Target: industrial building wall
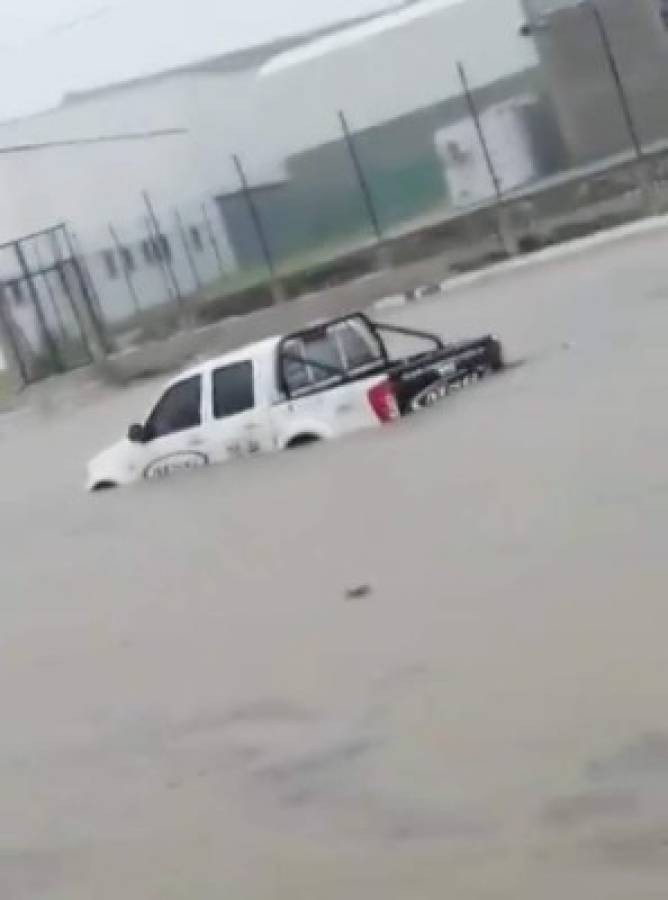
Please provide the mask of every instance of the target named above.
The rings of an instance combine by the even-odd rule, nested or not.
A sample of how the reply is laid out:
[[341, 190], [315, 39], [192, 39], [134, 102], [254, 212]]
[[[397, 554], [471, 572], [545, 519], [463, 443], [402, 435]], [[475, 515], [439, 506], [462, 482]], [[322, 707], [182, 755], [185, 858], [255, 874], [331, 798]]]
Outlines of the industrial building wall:
[[[528, 14], [545, 13], [541, 18], [534, 18], [536, 43], [564, 138], [573, 163], [578, 164], [602, 158], [630, 148], [630, 136], [599, 30], [590, 5], [582, 3], [575, 5], [569, 0], [526, 0]], [[668, 138], [668, 36], [662, 24], [659, 4], [654, 0], [596, 0], [622, 77], [634, 120], [642, 141], [647, 144]]]
[[[0, 147], [21, 146], [113, 136], [146, 135], [141, 139], [63, 147], [46, 147], [42, 150], [0, 155], [0, 187], [4, 201], [0, 209], [0, 242], [67, 219], [81, 232], [90, 235], [109, 221], [142, 222], [141, 192], [148, 189], [157, 201], [170, 205], [239, 186], [229, 157], [235, 148], [251, 143], [253, 130], [251, 93], [255, 82], [250, 72], [244, 76], [176, 76], [159, 81], [101, 91], [84, 100], [62, 106], [47, 113], [0, 126]], [[268, 177], [265, 167], [258, 169], [259, 181]], [[166, 136], [156, 134], [168, 131], [181, 132]]]
[[[257, 191], [254, 195], [278, 263], [293, 263], [314, 254], [345, 248], [356, 241], [374, 239], [373, 227], [350, 154], [339, 125], [338, 138], [289, 156], [286, 162], [286, 180], [270, 191]], [[447, 176], [437, 149], [436, 135], [446, 125], [461, 122], [475, 134], [467, 104], [461, 95], [369, 128], [353, 132], [353, 141], [382, 231], [388, 235], [427, 216], [446, 212], [452, 203]], [[529, 98], [526, 112], [532, 155], [530, 170], [536, 177], [557, 172], [564, 164], [562, 148], [550, 122], [549, 104], [543, 94], [540, 74], [535, 68], [501, 80], [475, 91], [476, 102], [484, 118], [486, 110], [517, 98]], [[251, 265], [261, 265], [259, 249], [248, 216], [238, 198], [220, 198], [238, 256]], [[499, 152], [498, 166], [503, 168], [503, 148]], [[488, 185], [488, 196], [494, 190]]]

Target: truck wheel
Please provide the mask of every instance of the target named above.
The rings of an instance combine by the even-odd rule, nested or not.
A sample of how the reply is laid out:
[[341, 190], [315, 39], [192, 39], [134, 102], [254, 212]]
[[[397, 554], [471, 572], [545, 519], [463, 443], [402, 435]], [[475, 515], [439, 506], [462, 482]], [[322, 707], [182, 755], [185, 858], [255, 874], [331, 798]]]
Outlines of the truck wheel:
[[503, 347], [500, 341], [496, 340], [491, 340], [489, 348], [489, 364], [492, 372], [497, 373], [503, 370], [505, 366]]
[[102, 481], [95, 484], [92, 488], [92, 492], [97, 493], [113, 490], [118, 488], [118, 484], [114, 482], [110, 481]]
[[300, 448], [320, 441], [322, 439], [318, 436], [313, 434], [305, 434], [297, 436], [290, 441], [286, 446], [288, 450]]

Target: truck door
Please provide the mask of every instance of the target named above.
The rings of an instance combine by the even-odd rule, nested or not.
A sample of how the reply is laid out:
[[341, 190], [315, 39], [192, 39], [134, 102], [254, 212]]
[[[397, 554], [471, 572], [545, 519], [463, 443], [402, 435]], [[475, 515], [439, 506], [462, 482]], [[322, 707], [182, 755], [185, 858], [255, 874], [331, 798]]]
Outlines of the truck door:
[[252, 359], [223, 366], [211, 371], [209, 396], [211, 405], [207, 435], [208, 456], [213, 463], [268, 451], [274, 449], [274, 439], [268, 403], [258, 383], [257, 365]]
[[168, 388], [153, 410], [144, 427], [145, 441], [136, 447], [137, 456], [135, 463], [145, 478], [163, 478], [178, 470], [194, 468], [208, 464], [209, 460], [206, 451], [206, 429], [203, 422], [202, 409], [202, 379], [199, 374], [185, 379]]

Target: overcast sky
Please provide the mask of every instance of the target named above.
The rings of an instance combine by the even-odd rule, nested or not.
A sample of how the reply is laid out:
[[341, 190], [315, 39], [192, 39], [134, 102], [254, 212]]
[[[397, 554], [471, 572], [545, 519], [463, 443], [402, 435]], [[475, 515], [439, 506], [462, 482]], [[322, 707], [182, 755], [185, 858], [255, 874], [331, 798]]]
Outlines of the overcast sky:
[[293, 33], [331, 21], [374, 11], [393, 5], [392, 0], [226, 0], [0, 0], [0, 120], [56, 104], [64, 91], [85, 87], [90, 87], [184, 63], [228, 49], [259, 42], [278, 35]]

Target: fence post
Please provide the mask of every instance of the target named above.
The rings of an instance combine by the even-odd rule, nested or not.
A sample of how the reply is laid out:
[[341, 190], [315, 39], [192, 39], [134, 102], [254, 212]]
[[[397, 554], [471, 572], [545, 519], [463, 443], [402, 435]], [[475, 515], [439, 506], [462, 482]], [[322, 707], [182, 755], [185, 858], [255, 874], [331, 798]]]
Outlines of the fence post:
[[650, 215], [658, 213], [658, 197], [652, 183], [651, 174], [642, 143], [632, 110], [631, 105], [614, 50], [611, 37], [602, 13], [595, 0], [590, 0], [587, 4], [590, 10], [600, 37], [601, 42], [618, 98], [623, 117], [636, 158], [636, 168], [639, 188], [642, 196], [643, 207]]
[[68, 338], [68, 333], [54, 292], [51, 284], [49, 280], [48, 273], [44, 264], [39, 247], [39, 236], [33, 239], [33, 247], [34, 255], [37, 266], [41, 273], [43, 281], [47, 291], [55, 317], [58, 322], [61, 338], [66, 342]]
[[121, 269], [138, 319], [142, 317], [142, 310], [138, 294], [135, 287], [130, 268], [126, 263], [125, 252], [127, 248], [123, 245], [113, 224], [109, 223], [108, 228], [112, 241], [116, 249], [120, 262]]
[[480, 116], [468, 79], [463, 63], [460, 60], [457, 64], [457, 70], [468, 109], [482, 150], [486, 165], [493, 187], [496, 199], [496, 210], [498, 234], [504, 252], [509, 256], [517, 255], [518, 251], [517, 241], [513, 229], [508, 207], [503, 198], [502, 185], [494, 164], [491, 153], [483, 128]]
[[250, 216], [255, 228], [262, 252], [270, 277], [270, 287], [274, 303], [278, 304], [286, 300], [285, 290], [278, 278], [275, 265], [264, 225], [251, 188], [248, 182], [244, 168], [238, 155], [234, 154], [232, 159], [240, 181], [242, 192], [247, 204]]
[[223, 263], [222, 255], [217, 241], [211, 220], [209, 216], [206, 201], [201, 204], [205, 227], [217, 261], [219, 272], [221, 276], [225, 276], [225, 269]]
[[179, 312], [179, 316], [182, 325], [184, 318], [184, 309], [183, 298], [178, 280], [174, 271], [171, 261], [169, 252], [165, 254], [161, 239], [163, 235], [160, 224], [150, 197], [148, 191], [144, 190], [142, 194], [148, 215], [149, 231], [153, 230], [153, 235], [160, 262], [164, 267], [168, 280], [172, 287]]
[[178, 208], [174, 207], [174, 213], [175, 221], [180, 235], [183, 247], [193, 278], [195, 290], [199, 292], [202, 288], [202, 282], [189, 244], [187, 235], [182, 216]]
[[[65, 290], [71, 300], [75, 316], [93, 361], [97, 363], [103, 362], [114, 349], [107, 333], [105, 325], [96, 311], [92, 296], [87, 273], [76, 251], [73, 238], [65, 224], [60, 226], [70, 256], [70, 260], [82, 293], [69, 289], [64, 273], [60, 270]], [[64, 266], [64, 259], [59, 266]]]
[[355, 140], [344, 112], [340, 110], [338, 114], [345, 141], [353, 166], [365, 209], [375, 238], [378, 244], [378, 259], [381, 269], [389, 266], [391, 262], [388, 247], [385, 240], [370, 185], [360, 158]]
[[146, 216], [144, 220], [148, 240], [153, 258], [157, 264], [166, 292], [168, 302], [176, 302], [176, 298], [174, 297], [173, 288], [171, 284], [164, 264], [163, 255], [159, 249], [158, 243], [150, 217]]
[[111, 352], [112, 348], [106, 333], [106, 323], [102, 301], [89, 266], [83, 253], [76, 234], [69, 231], [67, 225], [62, 224], [51, 235], [52, 244], [55, 257], [59, 262], [63, 262], [64, 258], [58, 237], [58, 232], [63, 231], [67, 251], [71, 259], [75, 261], [84, 280], [86, 293], [85, 298], [89, 305], [91, 314], [107, 350]]
[[13, 334], [9, 318], [5, 309], [5, 287], [0, 284], [0, 345], [4, 356], [11, 389], [19, 391], [29, 384], [29, 375], [25, 364], [21, 356]]

